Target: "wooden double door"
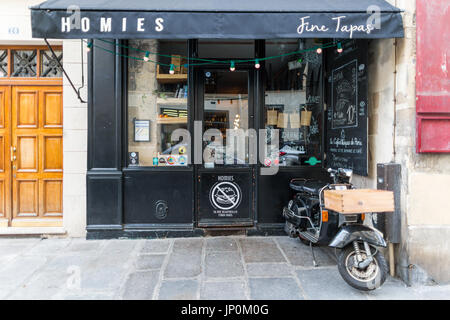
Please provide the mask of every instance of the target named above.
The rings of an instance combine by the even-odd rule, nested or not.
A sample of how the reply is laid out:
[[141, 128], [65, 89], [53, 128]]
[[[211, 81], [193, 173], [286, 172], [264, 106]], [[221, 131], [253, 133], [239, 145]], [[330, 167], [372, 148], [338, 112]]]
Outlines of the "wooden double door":
[[28, 86], [0, 85], [0, 227], [62, 226], [63, 207], [62, 202], [63, 192], [63, 118], [62, 110], [63, 103], [62, 86]]

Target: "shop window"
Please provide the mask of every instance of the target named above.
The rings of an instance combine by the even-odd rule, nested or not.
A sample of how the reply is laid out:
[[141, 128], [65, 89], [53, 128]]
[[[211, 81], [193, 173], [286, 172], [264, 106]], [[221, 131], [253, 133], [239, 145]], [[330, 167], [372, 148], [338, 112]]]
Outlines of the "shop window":
[[[265, 103], [265, 109], [264, 116], [268, 142], [267, 163], [283, 166], [319, 165], [322, 158], [322, 92], [322, 55], [317, 53], [314, 49], [320, 43], [316, 43], [311, 39], [294, 39], [290, 40], [266, 40], [266, 57], [278, 56], [277, 58], [266, 60], [265, 65], [266, 74]], [[279, 146], [278, 150], [270, 141], [275, 129], [279, 129]]]
[[190, 160], [188, 143], [179, 134], [181, 128], [187, 130], [188, 122], [188, 79], [186, 63], [187, 51], [187, 41], [155, 40], [129, 40], [128, 47], [134, 52], [129, 52], [129, 56], [144, 56], [149, 60], [133, 59], [128, 59], [128, 165], [153, 167], [186, 166]]

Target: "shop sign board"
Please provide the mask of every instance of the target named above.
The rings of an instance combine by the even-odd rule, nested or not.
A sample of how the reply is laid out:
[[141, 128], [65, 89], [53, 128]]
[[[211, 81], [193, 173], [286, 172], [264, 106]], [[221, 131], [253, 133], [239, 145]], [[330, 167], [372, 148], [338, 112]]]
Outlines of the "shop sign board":
[[333, 53], [328, 57], [327, 84], [327, 136], [326, 140], [327, 148], [327, 167], [353, 169], [354, 173], [365, 176], [368, 174], [368, 110], [367, 41], [361, 40], [355, 40], [345, 43], [343, 53]]

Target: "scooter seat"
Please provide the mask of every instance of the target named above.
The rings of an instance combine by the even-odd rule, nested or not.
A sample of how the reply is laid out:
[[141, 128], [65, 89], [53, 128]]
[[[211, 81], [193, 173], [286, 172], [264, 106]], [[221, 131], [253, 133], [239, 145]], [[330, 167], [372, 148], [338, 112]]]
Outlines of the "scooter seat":
[[315, 180], [297, 179], [292, 179], [290, 183], [290, 188], [295, 191], [300, 192], [304, 192], [312, 194], [316, 194], [328, 183], [324, 182]]

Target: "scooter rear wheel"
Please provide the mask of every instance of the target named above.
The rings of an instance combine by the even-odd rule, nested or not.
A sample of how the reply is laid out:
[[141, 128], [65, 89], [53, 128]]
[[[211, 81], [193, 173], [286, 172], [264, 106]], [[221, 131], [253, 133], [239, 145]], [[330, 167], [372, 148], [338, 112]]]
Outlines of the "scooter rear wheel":
[[[373, 257], [373, 261], [364, 269], [357, 268], [354, 264], [356, 253], [352, 245], [349, 245], [344, 248], [338, 257], [338, 270], [344, 280], [351, 286], [359, 290], [366, 291], [374, 290], [380, 287], [386, 280], [388, 269], [387, 263], [383, 255], [378, 251]], [[366, 252], [362, 248], [361, 253], [365, 259]]]

